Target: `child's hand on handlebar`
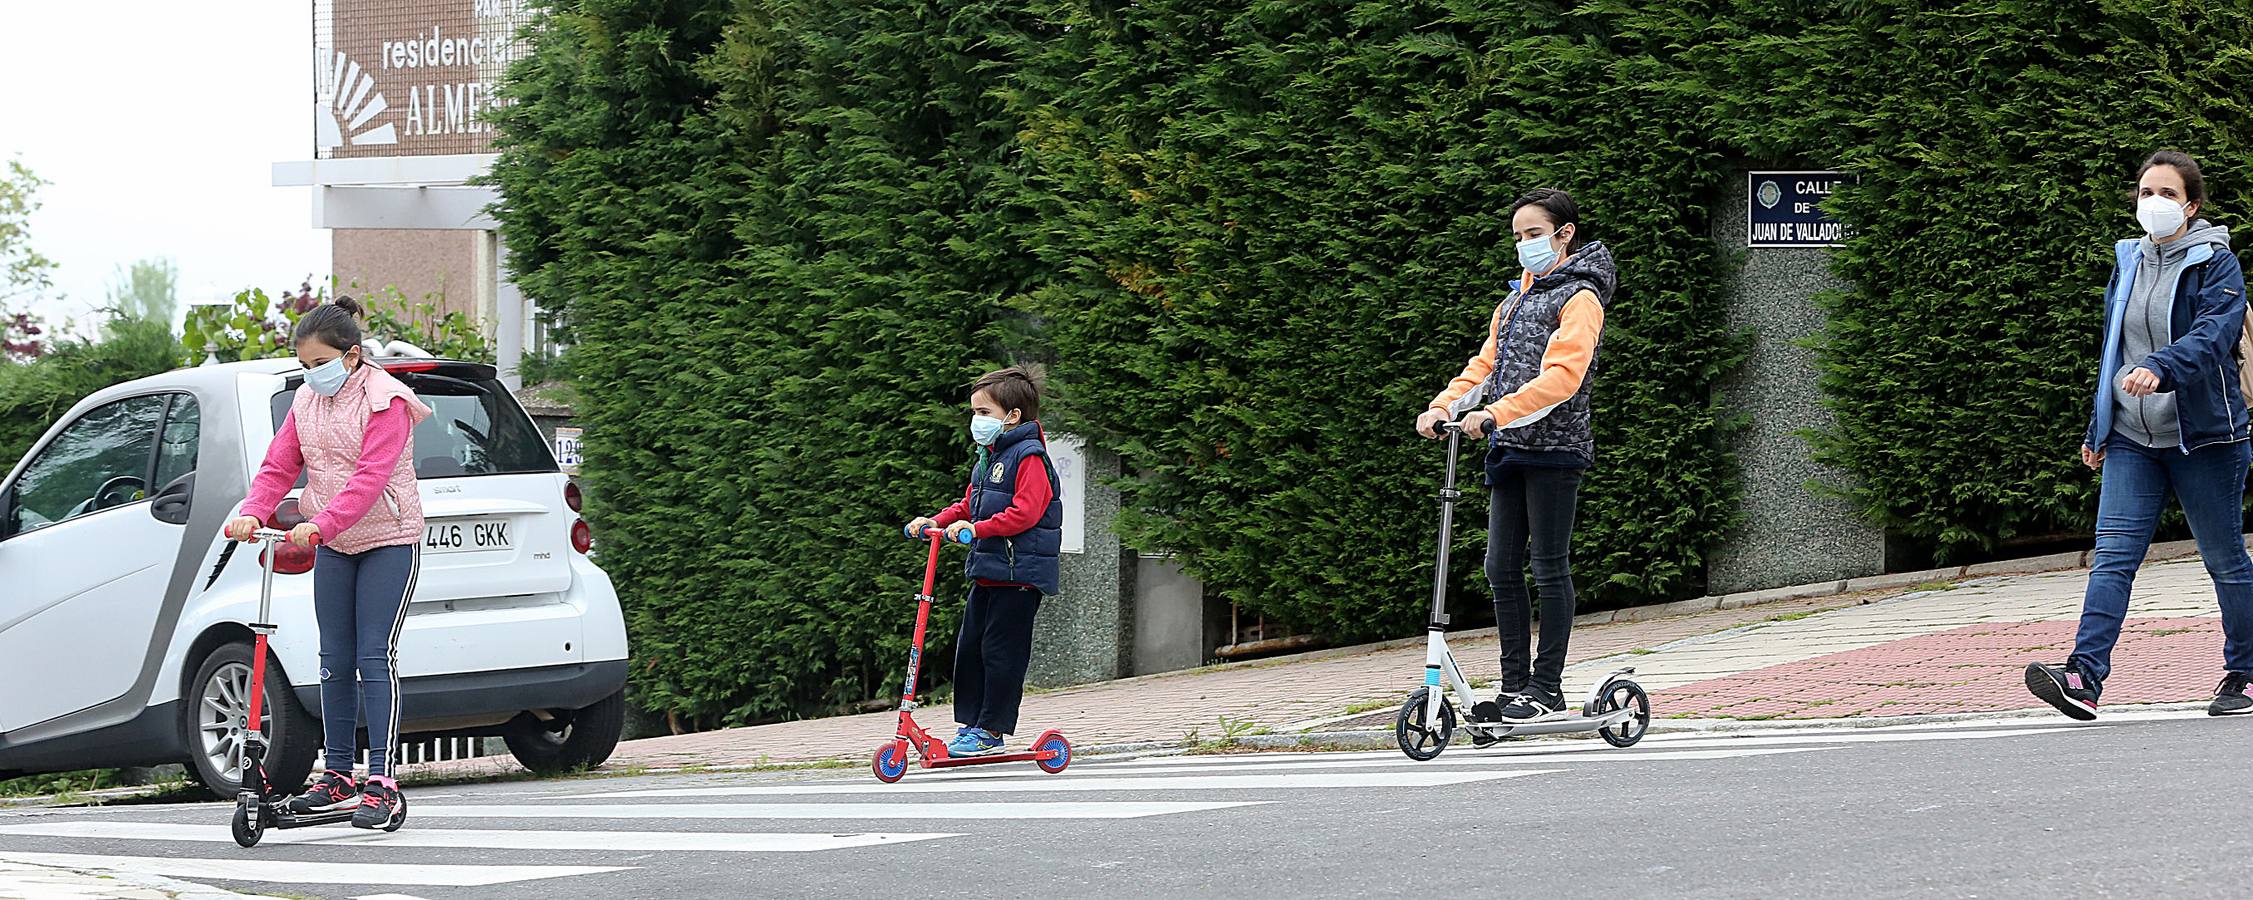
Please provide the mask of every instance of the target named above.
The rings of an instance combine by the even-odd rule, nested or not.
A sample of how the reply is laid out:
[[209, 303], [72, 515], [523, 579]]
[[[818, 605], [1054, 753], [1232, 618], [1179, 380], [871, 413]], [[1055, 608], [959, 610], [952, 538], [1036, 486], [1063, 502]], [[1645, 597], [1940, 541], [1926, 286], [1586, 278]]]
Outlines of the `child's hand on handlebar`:
[[1435, 439], [1439, 437], [1436, 427], [1446, 420], [1446, 411], [1437, 409], [1427, 409], [1415, 419], [1415, 430], [1424, 437]]
[[300, 547], [311, 548], [321, 541], [321, 535], [318, 527], [308, 521], [295, 526], [289, 533], [288, 538], [290, 543]]
[[257, 518], [248, 516], [239, 516], [229, 521], [224, 529], [224, 535], [227, 539], [239, 542], [249, 543], [253, 541], [255, 532], [262, 525]]
[[926, 530], [937, 528], [935, 520], [929, 517], [917, 517], [909, 522], [903, 529], [903, 534], [910, 539], [924, 539]]
[[972, 523], [965, 521], [958, 521], [947, 526], [945, 533], [945, 540], [952, 542], [968, 543], [960, 537], [965, 533], [969, 534], [971, 538], [975, 540], [975, 532]]
[[1483, 437], [1486, 431], [1492, 428], [1494, 423], [1494, 418], [1492, 414], [1481, 409], [1465, 416], [1462, 422], [1463, 433], [1466, 437], [1474, 439]]

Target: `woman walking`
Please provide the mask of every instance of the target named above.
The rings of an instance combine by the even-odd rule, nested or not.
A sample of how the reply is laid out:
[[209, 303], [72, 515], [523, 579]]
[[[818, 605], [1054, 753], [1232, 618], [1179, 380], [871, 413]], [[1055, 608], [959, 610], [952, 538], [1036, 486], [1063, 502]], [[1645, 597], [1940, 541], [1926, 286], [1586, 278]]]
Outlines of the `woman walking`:
[[2179, 502], [2215, 588], [2222, 615], [2225, 671], [2208, 711], [2214, 716], [2253, 712], [2246, 688], [2253, 671], [2253, 563], [2242, 541], [2243, 502], [2248, 466], [2253, 457], [2235, 353], [2247, 311], [2244, 278], [2225, 229], [2196, 217], [2208, 200], [2200, 166], [2186, 154], [2164, 150], [2149, 157], [2138, 175], [2136, 214], [2144, 236], [2117, 242], [2115, 271], [2107, 291], [2105, 327], [2091, 423], [2080, 452], [2083, 463], [2102, 472], [2094, 555], [2073, 655], [2062, 665], [2029, 664], [2024, 677], [2031, 693], [2075, 719], [2094, 719], [2138, 571], [2170, 494]]

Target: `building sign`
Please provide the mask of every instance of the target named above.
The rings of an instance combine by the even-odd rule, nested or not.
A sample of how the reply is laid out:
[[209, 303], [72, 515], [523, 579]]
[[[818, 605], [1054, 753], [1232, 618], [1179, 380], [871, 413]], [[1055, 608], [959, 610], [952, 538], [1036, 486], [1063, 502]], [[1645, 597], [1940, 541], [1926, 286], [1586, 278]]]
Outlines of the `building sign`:
[[1061, 533], [1061, 551], [1067, 553], [1084, 553], [1085, 487], [1085, 441], [1072, 435], [1052, 433], [1047, 436], [1046, 446], [1048, 457], [1055, 467], [1063, 510]]
[[1822, 208], [1822, 204], [1839, 185], [1859, 183], [1857, 177], [1829, 171], [1789, 171], [1785, 172], [1752, 172], [1748, 174], [1748, 246], [1752, 248], [1819, 247], [1839, 246], [1853, 234], [1845, 225], [1831, 218]]
[[315, 152], [318, 158], [490, 153], [494, 128], [491, 115], [501, 102], [497, 90], [507, 66], [529, 50], [519, 31], [529, 21], [528, 0], [314, 0]]
[[582, 442], [583, 430], [578, 427], [559, 427], [555, 429], [554, 446], [555, 456], [559, 467], [565, 474], [578, 474], [582, 461]]

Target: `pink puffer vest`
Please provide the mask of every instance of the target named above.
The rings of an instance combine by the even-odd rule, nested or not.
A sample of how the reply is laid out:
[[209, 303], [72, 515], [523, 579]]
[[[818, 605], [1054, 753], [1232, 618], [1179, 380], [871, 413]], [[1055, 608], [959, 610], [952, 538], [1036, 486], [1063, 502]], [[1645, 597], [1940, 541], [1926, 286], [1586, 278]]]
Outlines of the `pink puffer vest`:
[[[302, 511], [310, 521], [345, 489], [358, 464], [367, 423], [373, 413], [389, 406], [394, 399], [406, 399], [412, 420], [418, 424], [432, 413], [405, 385], [376, 365], [361, 364], [334, 397], [322, 397], [309, 387], [299, 387], [292, 408], [308, 479], [300, 500]], [[415, 473], [413, 438], [411, 432], [381, 496], [360, 521], [337, 535], [323, 535], [324, 542], [339, 553], [356, 554], [379, 547], [420, 543], [423, 538], [423, 515]]]

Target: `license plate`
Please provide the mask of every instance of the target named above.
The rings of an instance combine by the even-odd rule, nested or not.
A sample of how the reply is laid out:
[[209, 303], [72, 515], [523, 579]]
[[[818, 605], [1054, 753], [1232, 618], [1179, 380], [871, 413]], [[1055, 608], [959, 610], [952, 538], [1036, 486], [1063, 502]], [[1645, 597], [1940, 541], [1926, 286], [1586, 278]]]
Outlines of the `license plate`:
[[505, 550], [514, 548], [512, 522], [500, 519], [474, 519], [430, 523], [426, 524], [422, 551], [428, 554]]

